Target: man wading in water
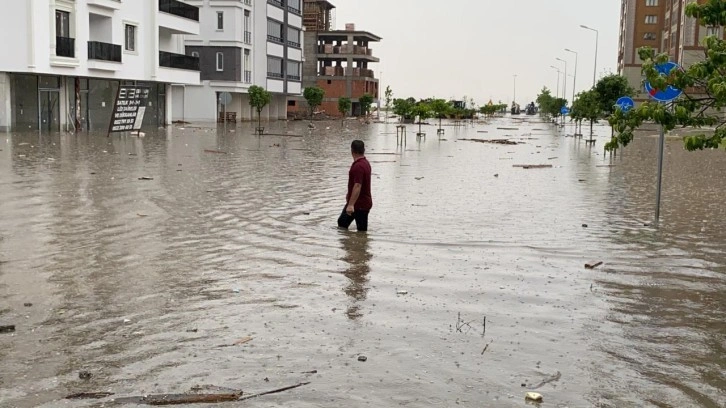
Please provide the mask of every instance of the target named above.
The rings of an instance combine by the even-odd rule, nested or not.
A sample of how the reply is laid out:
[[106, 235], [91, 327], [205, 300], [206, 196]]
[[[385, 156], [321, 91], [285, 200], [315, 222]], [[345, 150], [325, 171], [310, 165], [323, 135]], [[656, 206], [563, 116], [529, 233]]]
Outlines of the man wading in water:
[[338, 220], [338, 226], [347, 230], [354, 220], [358, 231], [367, 231], [369, 210], [370, 211], [372, 207], [371, 184], [371, 166], [365, 156], [365, 146], [363, 141], [356, 140], [351, 143], [351, 152], [354, 161], [349, 171], [348, 192], [346, 198], [347, 203]]

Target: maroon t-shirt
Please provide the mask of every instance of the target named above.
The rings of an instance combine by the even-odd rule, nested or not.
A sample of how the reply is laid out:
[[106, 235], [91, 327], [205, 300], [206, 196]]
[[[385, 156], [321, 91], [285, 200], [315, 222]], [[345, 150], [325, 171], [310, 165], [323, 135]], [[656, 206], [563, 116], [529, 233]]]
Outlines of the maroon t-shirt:
[[371, 168], [370, 164], [366, 158], [363, 157], [356, 160], [352, 165], [349, 172], [348, 191], [346, 198], [346, 202], [349, 202], [355, 184], [361, 184], [361, 191], [359, 197], [354, 206], [355, 210], [369, 211], [373, 206], [371, 191]]

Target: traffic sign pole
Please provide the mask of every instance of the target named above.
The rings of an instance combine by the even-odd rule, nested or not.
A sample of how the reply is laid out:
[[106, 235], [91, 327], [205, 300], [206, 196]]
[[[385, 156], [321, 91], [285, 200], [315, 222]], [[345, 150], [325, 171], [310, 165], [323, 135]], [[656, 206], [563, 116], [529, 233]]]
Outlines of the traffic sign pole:
[[[663, 168], [665, 144], [665, 130], [663, 124], [661, 124], [658, 145], [658, 164], [656, 194], [655, 226], [658, 226], [660, 219]], [[662, 90], [653, 88], [650, 83], [646, 81], [645, 88], [652, 99], [662, 103], [669, 103], [675, 100], [681, 95], [682, 91], [670, 85], [666, 89]], [[676, 63], [668, 62], [655, 66], [660, 75], [667, 76], [675, 69], [681, 69]], [[670, 108], [666, 107], [667, 111]]]
[[657, 180], [656, 199], [655, 222], [656, 227], [659, 223], [660, 215], [661, 200], [662, 186], [662, 178], [664, 157], [665, 135], [664, 127], [661, 123], [660, 129], [658, 155], [658, 167]]

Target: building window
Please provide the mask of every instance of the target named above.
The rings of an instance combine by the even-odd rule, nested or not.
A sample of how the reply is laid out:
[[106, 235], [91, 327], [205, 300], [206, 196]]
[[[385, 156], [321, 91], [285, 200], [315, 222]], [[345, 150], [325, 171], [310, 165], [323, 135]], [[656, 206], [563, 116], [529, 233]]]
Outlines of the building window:
[[274, 20], [268, 20], [268, 40], [276, 42], [281, 43], [283, 42], [282, 31], [283, 24], [279, 22]]
[[268, 60], [267, 64], [268, 70], [268, 77], [275, 78], [283, 78], [283, 59], [279, 58], [268, 56]]
[[288, 10], [298, 14], [300, 14], [301, 7], [300, 6], [300, 0], [287, 0], [287, 2]]
[[646, 32], [643, 37], [644, 40], [656, 40], [656, 34], [651, 32]]
[[222, 72], [220, 71], [224, 71], [224, 54], [221, 52], [217, 52], [216, 55], [216, 70]]
[[295, 107], [296, 105], [296, 101], [294, 100], [288, 100], [288, 106], [291, 107]]
[[125, 50], [127, 51], [136, 52], [136, 33], [137, 27], [130, 24], [125, 24]]
[[301, 47], [300, 40], [300, 30], [297, 29], [292, 27], [288, 27], [288, 32], [287, 43], [288, 45], [294, 47], [299, 48]]
[[287, 78], [290, 80], [299, 81], [301, 80], [300, 75], [300, 62], [294, 61], [288, 61], [287, 64]]
[[717, 36], [717, 38], [720, 34], [720, 27], [707, 27], [706, 31], [706, 35], [709, 36]]
[[217, 30], [223, 30], [224, 28], [224, 12], [220, 11], [218, 12], [217, 13]]
[[56, 36], [59, 37], [70, 38], [70, 12], [64, 11], [56, 10], [55, 16], [56, 28]]
[[657, 24], [657, 16], [655, 15], [647, 15], [645, 18], [645, 23], [648, 24]]
[[646, 0], [646, 6], [658, 6], [658, 0]]

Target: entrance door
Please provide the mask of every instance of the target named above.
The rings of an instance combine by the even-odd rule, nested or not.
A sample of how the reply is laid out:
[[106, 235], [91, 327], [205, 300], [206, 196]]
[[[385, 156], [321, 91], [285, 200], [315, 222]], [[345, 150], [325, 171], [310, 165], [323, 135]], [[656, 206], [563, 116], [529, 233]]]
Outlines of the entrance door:
[[59, 90], [39, 90], [39, 122], [41, 131], [57, 132], [60, 131], [60, 94]]

